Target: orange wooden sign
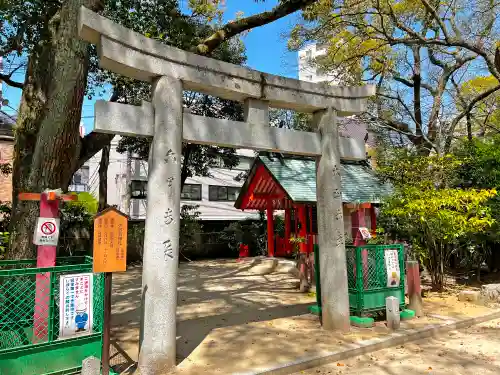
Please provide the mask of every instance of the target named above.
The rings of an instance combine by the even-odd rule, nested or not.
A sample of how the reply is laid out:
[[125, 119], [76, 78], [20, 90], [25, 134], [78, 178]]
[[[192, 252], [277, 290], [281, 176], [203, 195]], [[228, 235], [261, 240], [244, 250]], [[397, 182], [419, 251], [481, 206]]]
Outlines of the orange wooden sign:
[[127, 239], [128, 219], [126, 215], [114, 208], [110, 207], [96, 215], [94, 222], [94, 235], [93, 258], [93, 272], [97, 273], [106, 272], [121, 272], [126, 271]]

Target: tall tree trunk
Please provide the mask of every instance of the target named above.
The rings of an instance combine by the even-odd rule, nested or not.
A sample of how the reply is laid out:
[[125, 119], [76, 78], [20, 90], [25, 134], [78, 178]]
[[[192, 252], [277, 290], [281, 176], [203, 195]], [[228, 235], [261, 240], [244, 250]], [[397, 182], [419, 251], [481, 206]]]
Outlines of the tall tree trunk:
[[40, 192], [47, 188], [52, 189], [60, 188], [66, 191], [72, 175], [79, 166], [79, 160], [82, 144], [79, 135], [79, 128], [83, 98], [88, 74], [89, 50], [88, 44], [78, 39], [77, 30], [77, 21], [78, 9], [83, 5], [98, 11], [102, 5], [99, 0], [67, 0], [49, 22], [45, 44], [40, 47], [40, 52], [29, 57], [17, 123], [14, 149], [13, 178], [13, 201], [11, 224], [11, 245], [6, 257], [11, 259], [32, 258], [36, 255], [32, 241], [35, 219], [38, 215], [39, 209], [37, 202], [18, 201], [19, 192]]

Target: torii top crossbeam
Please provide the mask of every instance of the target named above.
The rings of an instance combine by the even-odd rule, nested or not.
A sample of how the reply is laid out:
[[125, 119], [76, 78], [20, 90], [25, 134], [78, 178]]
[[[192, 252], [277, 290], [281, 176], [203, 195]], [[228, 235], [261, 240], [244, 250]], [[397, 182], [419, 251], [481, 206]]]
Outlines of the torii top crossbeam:
[[242, 101], [248, 98], [252, 98], [269, 101], [270, 107], [291, 109], [301, 112], [312, 112], [333, 106], [338, 115], [358, 113], [365, 109], [367, 98], [375, 94], [375, 86], [349, 87], [335, 86], [306, 82], [265, 73], [198, 55], [175, 48], [137, 33], [91, 11], [82, 6], [79, 17], [79, 34], [82, 39], [99, 46], [100, 64], [102, 68], [136, 79], [151, 82], [158, 76], [169, 76], [182, 80], [184, 89], [205, 93], [231, 100]]

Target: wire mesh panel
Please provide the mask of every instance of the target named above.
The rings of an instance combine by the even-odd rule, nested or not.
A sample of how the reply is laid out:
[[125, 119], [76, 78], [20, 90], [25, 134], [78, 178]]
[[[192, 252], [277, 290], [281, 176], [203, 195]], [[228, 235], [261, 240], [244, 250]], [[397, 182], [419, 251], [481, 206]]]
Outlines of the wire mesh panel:
[[354, 291], [356, 291], [356, 253], [355, 248], [347, 248], [346, 251], [346, 263], [348, 279], [348, 289]]
[[394, 296], [399, 299], [401, 307], [404, 307], [404, 277], [405, 273], [404, 262], [404, 250], [403, 245], [397, 244], [392, 245], [386, 245], [346, 246], [346, 252], [348, 280], [350, 299], [350, 309], [358, 315], [362, 315], [385, 310], [385, 299], [389, 296]]
[[104, 298], [104, 276], [100, 274], [93, 274], [92, 296], [93, 324], [88, 334], [65, 338], [59, 338], [60, 308], [60, 276], [92, 272], [92, 259], [88, 257], [59, 258], [55, 267], [35, 268], [36, 260], [0, 262], [0, 375], [32, 375], [56, 373], [67, 374], [76, 372], [86, 356], [94, 355], [100, 359], [101, 351]]

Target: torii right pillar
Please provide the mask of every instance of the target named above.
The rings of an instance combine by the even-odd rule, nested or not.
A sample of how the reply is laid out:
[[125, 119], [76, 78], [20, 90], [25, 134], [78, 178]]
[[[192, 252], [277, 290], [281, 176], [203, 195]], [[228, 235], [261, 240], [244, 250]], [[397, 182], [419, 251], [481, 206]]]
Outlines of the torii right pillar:
[[342, 203], [341, 186], [339, 140], [336, 112], [332, 107], [315, 113], [314, 121], [321, 135], [321, 156], [317, 158], [316, 167], [317, 171], [317, 208], [320, 275], [322, 311], [322, 324], [324, 329], [346, 331], [350, 329], [348, 288]]

